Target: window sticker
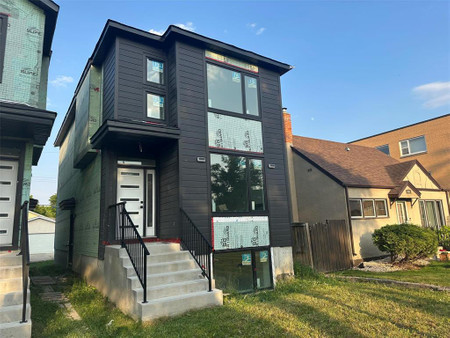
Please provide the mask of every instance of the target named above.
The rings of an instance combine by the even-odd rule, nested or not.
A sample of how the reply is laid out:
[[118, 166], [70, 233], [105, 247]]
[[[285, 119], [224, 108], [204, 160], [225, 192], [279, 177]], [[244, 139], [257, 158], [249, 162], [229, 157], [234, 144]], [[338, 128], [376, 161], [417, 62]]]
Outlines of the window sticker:
[[153, 96], [153, 106], [163, 108], [164, 104], [164, 99], [163, 97]]
[[268, 261], [268, 251], [260, 251], [260, 262], [263, 263]]
[[247, 84], [248, 88], [255, 89], [257, 88], [257, 82], [255, 78], [246, 78], [248, 79], [248, 83]]
[[162, 73], [163, 71], [163, 63], [154, 61], [152, 61], [152, 70], [155, 71]]
[[242, 254], [242, 265], [245, 266], [250, 266], [252, 262], [251, 261], [251, 254], [247, 253], [249, 254]]
[[242, 82], [241, 81], [241, 74], [237, 72], [232, 72], [232, 81], [238, 83]]

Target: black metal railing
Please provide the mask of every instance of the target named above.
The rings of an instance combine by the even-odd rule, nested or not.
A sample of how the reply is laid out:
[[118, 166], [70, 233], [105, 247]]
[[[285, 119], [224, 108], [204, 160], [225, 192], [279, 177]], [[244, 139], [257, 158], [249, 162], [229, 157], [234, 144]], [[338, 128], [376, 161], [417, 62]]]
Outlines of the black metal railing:
[[197, 227], [192, 220], [182, 208], [180, 208], [181, 216], [181, 244], [183, 248], [189, 251], [201, 269], [204, 276], [208, 279], [209, 283], [209, 291], [212, 291], [211, 268], [211, 255], [213, 251], [213, 247]]
[[147, 303], [147, 258], [150, 254], [144, 242], [125, 207], [126, 202], [122, 202], [110, 206], [110, 209], [114, 209], [116, 229], [116, 238], [120, 240], [121, 246], [126, 249], [138, 278], [143, 288], [143, 303]]
[[22, 273], [23, 295], [23, 299], [22, 318], [21, 323], [26, 323], [27, 321], [26, 314], [27, 306], [29, 274], [30, 257], [29, 246], [28, 221], [28, 201], [25, 201], [21, 207], [21, 239], [20, 244], [21, 250], [19, 255], [22, 255]]

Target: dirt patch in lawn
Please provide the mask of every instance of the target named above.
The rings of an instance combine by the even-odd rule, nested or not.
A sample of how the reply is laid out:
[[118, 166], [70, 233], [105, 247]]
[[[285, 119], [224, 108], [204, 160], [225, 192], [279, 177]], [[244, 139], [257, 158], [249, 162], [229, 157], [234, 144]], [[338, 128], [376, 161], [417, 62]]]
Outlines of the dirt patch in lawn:
[[357, 271], [376, 272], [390, 272], [397, 271], [414, 270], [418, 270], [423, 267], [428, 265], [431, 261], [427, 259], [421, 259], [411, 262], [391, 262], [391, 259], [388, 257], [385, 258], [361, 263], [361, 264], [352, 269]]

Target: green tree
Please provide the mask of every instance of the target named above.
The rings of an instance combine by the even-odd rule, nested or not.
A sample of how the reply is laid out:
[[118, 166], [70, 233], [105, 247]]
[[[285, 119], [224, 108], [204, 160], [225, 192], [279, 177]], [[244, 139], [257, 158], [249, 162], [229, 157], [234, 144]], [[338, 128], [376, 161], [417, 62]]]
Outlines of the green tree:
[[[58, 195], [54, 194], [49, 198], [49, 205], [43, 205], [37, 204], [34, 210], [35, 212], [47, 217], [54, 218], [56, 217], [56, 212], [57, 196]], [[32, 194], [31, 196], [30, 194], [30, 198], [33, 198]]]

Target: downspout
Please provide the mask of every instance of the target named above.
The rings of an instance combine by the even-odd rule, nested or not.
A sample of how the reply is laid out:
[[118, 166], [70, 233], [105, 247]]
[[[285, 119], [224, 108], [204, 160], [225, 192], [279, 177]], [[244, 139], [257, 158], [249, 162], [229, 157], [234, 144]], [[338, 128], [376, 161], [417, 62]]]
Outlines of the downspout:
[[345, 192], [346, 205], [347, 209], [347, 213], [349, 228], [351, 240], [351, 244], [352, 254], [354, 256], [356, 256], [354, 244], [353, 232], [351, 218], [349, 203], [348, 190], [347, 186], [344, 186]]

